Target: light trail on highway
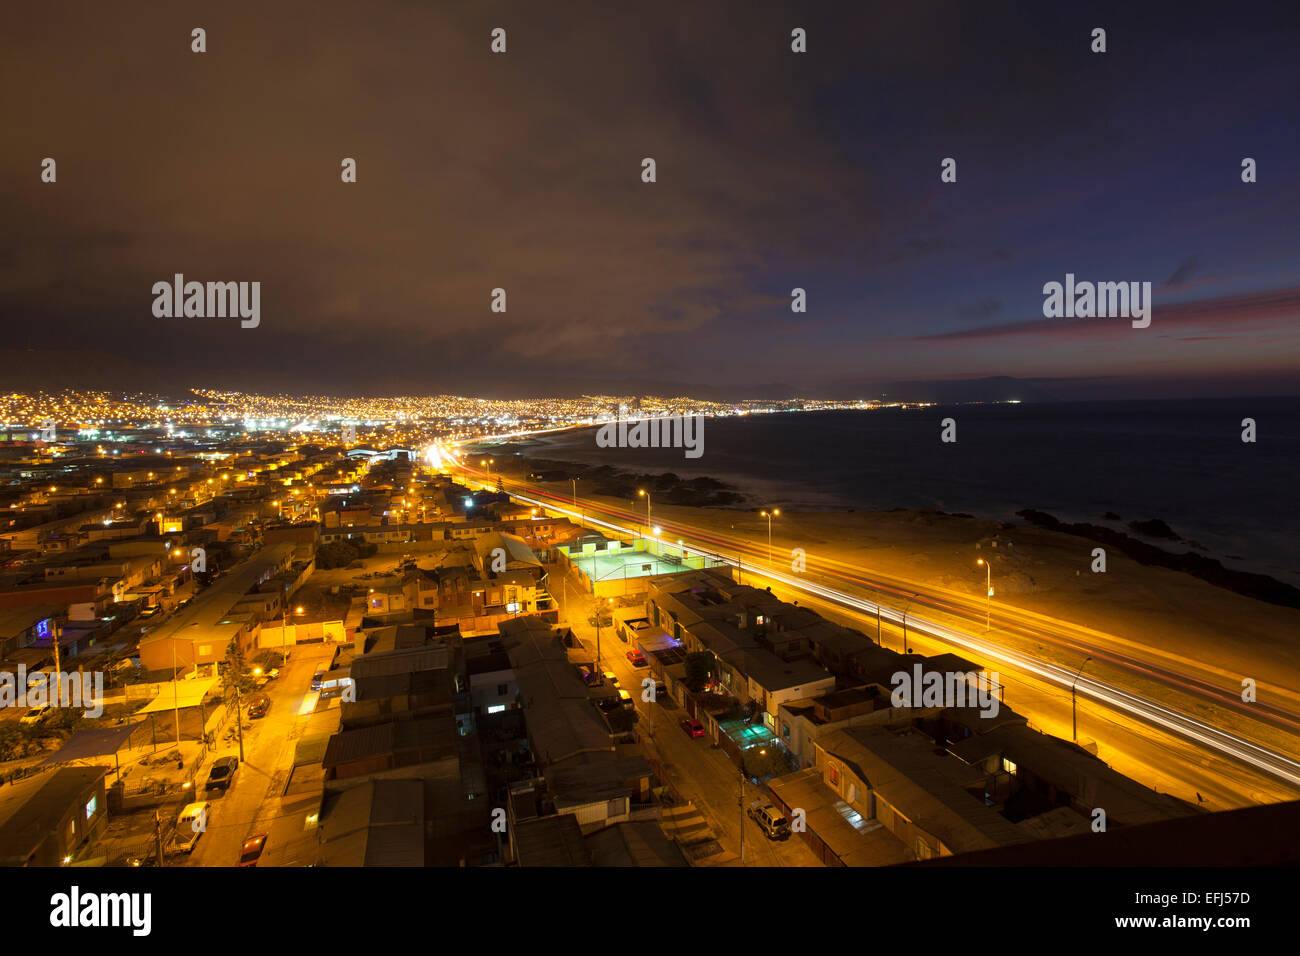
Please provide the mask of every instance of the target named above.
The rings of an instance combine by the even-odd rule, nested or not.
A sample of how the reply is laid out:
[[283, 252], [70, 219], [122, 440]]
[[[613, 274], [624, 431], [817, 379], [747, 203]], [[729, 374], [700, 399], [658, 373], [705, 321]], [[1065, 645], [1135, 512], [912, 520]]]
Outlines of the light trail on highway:
[[[985, 660], [1006, 665], [1068, 691], [1073, 683], [1078, 694], [1259, 770], [1300, 789], [1300, 763], [1260, 745], [1091, 677], [1078, 677], [1066, 668], [1020, 653], [911, 613], [902, 613], [889, 606], [873, 602], [796, 575], [756, 565], [744, 566], [739, 548], [735, 557], [693, 544], [684, 546], [686, 550], [710, 557], [743, 572], [747, 570], [791, 588], [823, 598], [842, 607], [872, 615], [897, 625], [904, 621], [915, 632], [978, 655]], [[600, 507], [574, 509], [570, 499], [529, 489], [526, 493], [516, 489], [507, 492], [516, 499], [625, 536], [640, 537], [640, 530], [591, 515], [590, 511], [619, 514], [619, 510]], [[694, 530], [662, 521], [663, 528], [673, 528], [676, 535], [735, 548], [736, 542], [713, 539]], [[461, 464], [460, 468], [480, 483], [490, 476]], [[635, 516], [623, 511], [624, 519], [638, 523]], [[1199, 683], [1182, 678], [1184, 685]]]

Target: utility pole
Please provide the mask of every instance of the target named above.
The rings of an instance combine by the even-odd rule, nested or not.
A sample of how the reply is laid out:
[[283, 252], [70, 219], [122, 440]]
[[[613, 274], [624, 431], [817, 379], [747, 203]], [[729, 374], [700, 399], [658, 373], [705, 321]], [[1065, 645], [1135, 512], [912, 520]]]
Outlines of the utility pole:
[[160, 868], [165, 865], [159, 811], [156, 808], [154, 812], [155, 822], [155, 837], [157, 860], [157, 864]]
[[239, 687], [239, 676], [237, 675], [235, 683], [236, 701], [235, 715], [238, 733], [239, 749], [239, 758], [241, 765], [245, 759], [243, 732], [242, 725], [242, 700]]
[[741, 865], [743, 866], [745, 862], [745, 823], [746, 819], [744, 803], [744, 788], [745, 776], [743, 768], [743, 750], [741, 756], [739, 802], [740, 816], [740, 853]]
[[177, 677], [176, 648], [176, 642], [174, 634], [170, 640], [172, 652], [173, 676], [173, 696], [176, 740], [179, 754], [180, 738], [179, 711], [179, 703]]
[[1072, 705], [1072, 739], [1077, 744], [1077, 699], [1076, 692], [1077, 682], [1085, 666], [1092, 658], [1088, 656], [1078, 670], [1071, 685]]
[[284, 592], [282, 602], [282, 630], [281, 635], [282, 667], [287, 663], [287, 657], [285, 652], [285, 648], [287, 644], [287, 610], [288, 588], [288, 582], [286, 581], [284, 587]]
[[61, 696], [61, 662], [59, 640], [59, 624], [56, 619], [52, 624], [55, 678], [55, 689], [53, 699], [48, 702], [57, 707]]

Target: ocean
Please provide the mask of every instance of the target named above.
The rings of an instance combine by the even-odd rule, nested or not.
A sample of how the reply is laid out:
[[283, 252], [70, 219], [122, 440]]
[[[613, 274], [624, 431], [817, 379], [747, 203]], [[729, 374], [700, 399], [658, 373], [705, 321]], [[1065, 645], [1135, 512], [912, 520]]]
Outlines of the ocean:
[[[525, 440], [516, 447], [526, 455], [647, 472], [671, 471], [683, 477], [709, 476], [732, 484], [756, 506], [788, 509], [934, 509], [1016, 521], [1015, 512], [1028, 507], [1047, 512], [1064, 521], [1084, 521], [1118, 527], [1132, 520], [1163, 519], [1184, 541], [1145, 539], [1179, 553], [1194, 543], [1226, 566], [1266, 574], [1299, 586], [1300, 523], [1296, 499], [1300, 476], [1300, 398], [933, 406], [928, 408], [788, 413], [706, 420], [703, 456], [688, 460], [680, 449], [598, 448], [591, 428]], [[940, 442], [942, 418], [956, 420], [956, 443]], [[1255, 419], [1258, 440], [1243, 443], [1241, 421]], [[1107, 512], [1120, 515], [1121, 523], [1101, 520]]]

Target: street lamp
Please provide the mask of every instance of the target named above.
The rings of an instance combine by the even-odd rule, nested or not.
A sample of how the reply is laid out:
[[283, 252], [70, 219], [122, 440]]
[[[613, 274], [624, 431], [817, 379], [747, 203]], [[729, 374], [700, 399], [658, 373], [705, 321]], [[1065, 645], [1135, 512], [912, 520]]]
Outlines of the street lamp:
[[991, 586], [991, 566], [983, 559], [981, 558], [976, 560], [978, 565], [983, 565], [986, 569], [986, 632], [990, 630], [991, 610], [991, 598], [994, 592]]
[[577, 505], [576, 500], [576, 481], [579, 480], [577, 477], [571, 477], [570, 479], [573, 491], [573, 505], [576, 510]]
[[[597, 647], [597, 658], [596, 665], [599, 672], [601, 665], [600, 640], [601, 619], [604, 606], [608, 599], [598, 597], [596, 604], [596, 625]], [[595, 581], [593, 581], [593, 589], [595, 585]]]
[[904, 606], [902, 614], [902, 626], [904, 645], [904, 654], [909, 653], [907, 647], [907, 639], [906, 622], [907, 610], [914, 599], [919, 596], [919, 593], [913, 593]]
[[772, 550], [771, 537], [772, 517], [780, 515], [780, 509], [774, 509], [770, 513], [765, 510], [761, 512], [761, 516], [766, 518], [768, 523], [768, 560], [770, 566], [772, 562]]
[[643, 488], [638, 491], [638, 495], [645, 497], [647, 508], [647, 519], [646, 524], [650, 527], [651, 519], [651, 497]]
[[1087, 663], [1092, 660], [1091, 656], [1088, 656], [1078, 670], [1071, 685], [1072, 705], [1072, 718], [1073, 740], [1077, 744], [1077, 697], [1075, 691], [1079, 677]]

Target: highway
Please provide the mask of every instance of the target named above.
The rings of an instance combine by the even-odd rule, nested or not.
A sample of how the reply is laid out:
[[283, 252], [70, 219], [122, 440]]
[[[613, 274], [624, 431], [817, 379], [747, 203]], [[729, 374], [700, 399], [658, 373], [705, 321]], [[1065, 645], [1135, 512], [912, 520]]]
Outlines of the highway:
[[[745, 573], [759, 574], [792, 590], [815, 596], [842, 608], [898, 625], [906, 624], [907, 632], [928, 637], [978, 660], [988, 668], [1006, 668], [1067, 691], [1075, 680], [1075, 670], [993, 640], [993, 635], [978, 636], [945, 623], [851, 593], [845, 586], [861, 587], [910, 598], [911, 603], [984, 624], [984, 601], [869, 575], [831, 562], [817, 566], [823, 578], [844, 583], [839, 587], [813, 580], [809, 575], [777, 571], [759, 562], [766, 556], [766, 544], [701, 532], [682, 523], [655, 519], [665, 538], [682, 539], [689, 552], [708, 554]], [[1087, 636], [1096, 632], [1029, 612], [1009, 611], [1003, 605], [993, 617], [996, 627], [1068, 651], [1081, 662], [1087, 655], [1108, 663], [1113, 670], [1168, 686], [1174, 691], [1294, 734], [1300, 731], [1300, 715], [1277, 704], [1244, 704], [1236, 693], [1174, 667], [1171, 661], [1157, 662], [1137, 656], [1138, 652], [1156, 655], [1152, 648], [1115, 639], [1100, 644]], [[1076, 679], [1078, 696], [1258, 771], [1300, 792], [1300, 761], [1137, 693], [1130, 689], [1086, 674]], [[569, 498], [511, 480], [506, 489], [513, 497], [620, 535], [641, 535], [645, 516], [582, 499], [577, 509]], [[489, 489], [500, 478], [460, 464], [460, 471]], [[1110, 644], [1128, 645], [1119, 653]], [[753, 564], [743, 562], [745, 555], [754, 558]]]

